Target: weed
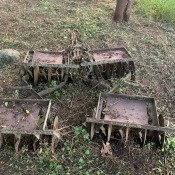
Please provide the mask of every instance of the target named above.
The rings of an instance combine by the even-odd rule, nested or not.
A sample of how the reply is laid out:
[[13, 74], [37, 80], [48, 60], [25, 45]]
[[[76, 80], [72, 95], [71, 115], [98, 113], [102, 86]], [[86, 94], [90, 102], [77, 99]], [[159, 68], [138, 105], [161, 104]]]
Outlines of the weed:
[[60, 91], [56, 91], [54, 94], [56, 98], [59, 98], [61, 95]]
[[83, 136], [83, 140], [85, 141], [89, 141], [90, 140], [89, 135], [89, 134], [86, 129], [85, 129], [81, 126], [78, 126], [74, 127], [75, 138], [76, 137], [77, 137], [81, 135]]
[[172, 153], [174, 153], [175, 151], [175, 137], [168, 137], [165, 143], [165, 146], [168, 151]]
[[150, 150], [153, 148], [154, 144], [155, 143], [150, 142], [145, 146]]
[[48, 10], [48, 1], [46, 0], [40, 0], [40, 4], [42, 8], [46, 10], [47, 8]]
[[56, 87], [58, 85], [57, 81], [53, 80], [52, 79], [50, 86], [52, 87]]
[[126, 90], [126, 88], [124, 86], [119, 88], [118, 87], [117, 92], [121, 94], [125, 94]]

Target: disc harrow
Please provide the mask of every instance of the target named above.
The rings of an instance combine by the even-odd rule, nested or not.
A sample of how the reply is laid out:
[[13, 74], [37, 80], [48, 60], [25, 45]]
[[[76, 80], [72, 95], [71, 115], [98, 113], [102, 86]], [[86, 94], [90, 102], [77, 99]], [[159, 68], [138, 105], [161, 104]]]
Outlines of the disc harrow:
[[131, 72], [131, 80], [135, 81], [135, 67], [134, 62], [139, 60], [131, 57], [131, 56], [124, 47], [109, 49], [98, 50], [88, 51], [88, 47], [75, 44], [68, 46], [65, 50], [56, 52], [42, 51], [28, 51], [28, 52], [22, 64], [25, 66], [25, 70], [29, 75], [32, 79], [35, 86], [37, 85], [39, 80], [43, 79], [49, 82], [54, 78], [56, 78], [58, 82], [64, 81], [66, 75], [73, 80], [78, 77], [92, 79], [103, 80], [109, 80], [115, 78], [121, 78]]
[[[77, 42], [77, 37], [73, 34], [71, 43], [65, 50], [56, 52], [46, 51], [28, 51], [26, 56], [22, 64], [23, 68], [22, 75], [22, 86], [7, 88], [5, 90], [14, 90], [13, 95], [12, 93], [13, 98], [0, 98], [0, 149], [4, 143], [5, 138], [10, 135], [13, 135], [14, 141], [15, 152], [18, 153], [20, 144], [23, 137], [30, 136], [33, 138], [33, 149], [36, 150], [36, 146], [40, 139], [47, 135], [51, 137], [51, 150], [54, 151], [58, 143], [61, 139], [58, 117], [56, 116], [53, 122], [49, 125], [51, 105], [51, 100], [43, 99], [43, 96], [51, 93], [63, 87], [69, 79], [76, 80], [80, 78], [84, 80], [99, 82], [109, 89], [111, 88], [109, 80], [123, 77], [130, 73], [131, 75], [131, 80], [135, 81], [135, 62], [140, 60], [136, 58], [132, 58], [128, 51], [124, 47], [96, 50], [90, 50], [87, 45], [79, 44]], [[143, 146], [148, 140], [153, 140], [161, 146], [164, 144], [165, 136], [165, 132], [175, 132], [175, 129], [169, 128], [164, 126], [164, 117], [161, 115], [157, 116], [156, 106], [154, 98], [148, 97], [121, 95], [122, 94], [100, 93], [97, 107], [92, 118], [86, 118], [86, 122], [90, 124], [90, 135], [92, 140], [96, 132], [97, 133], [102, 132], [107, 137], [107, 144], [111, 138], [117, 136], [121, 142], [125, 144], [128, 140], [131, 134], [134, 134]], [[36, 87], [40, 82], [50, 82], [55, 79], [58, 83], [58, 86], [54, 87], [38, 92], [38, 89], [33, 89], [30, 83], [30, 79]], [[19, 62], [17, 65], [21, 65]]]
[[[161, 119], [157, 115], [156, 106], [154, 98], [138, 96], [132, 96], [117, 94], [101, 93], [99, 97], [98, 105], [94, 114], [93, 118], [86, 118], [87, 123], [90, 123], [90, 135], [92, 140], [96, 132], [97, 134], [101, 130], [103, 134], [107, 136], [107, 142], [109, 142], [111, 138], [111, 135], [119, 135], [118, 139], [125, 144], [128, 140], [131, 133], [134, 133], [135, 137], [140, 140], [140, 144], [144, 145], [147, 140], [155, 141], [156, 145], [163, 146], [165, 138], [165, 132], [175, 132], [175, 129], [170, 128], [159, 125]], [[107, 135], [106, 133], [107, 130]]]
[[[19, 149], [19, 144], [20, 144], [23, 137], [31, 135], [33, 139], [33, 147], [34, 151], [36, 150], [36, 146], [37, 142], [41, 139], [41, 137], [45, 135], [49, 135], [53, 138], [54, 136], [54, 140], [52, 142], [52, 150], [54, 151], [56, 140], [60, 140], [60, 135], [56, 132], [57, 127], [52, 127], [51, 129], [48, 123], [50, 116], [51, 100], [41, 99], [13, 99], [1, 98], [0, 101], [0, 148], [3, 146], [4, 142], [9, 135], [13, 135], [14, 137], [14, 144], [15, 152], [18, 153]], [[57, 119], [55, 119], [54, 123], [57, 123]]]

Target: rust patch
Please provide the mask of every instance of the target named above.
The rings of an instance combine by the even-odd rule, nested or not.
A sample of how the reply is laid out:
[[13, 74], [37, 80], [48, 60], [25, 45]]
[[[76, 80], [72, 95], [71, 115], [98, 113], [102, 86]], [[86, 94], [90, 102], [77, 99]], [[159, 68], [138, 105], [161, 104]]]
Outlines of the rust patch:
[[47, 53], [35, 51], [33, 55], [33, 57], [32, 62], [40, 64], [63, 64], [63, 55], [60, 53]]
[[[31, 131], [37, 128], [38, 121], [40, 117], [39, 118], [39, 113], [40, 109], [37, 103], [31, 104], [22, 102], [16, 102], [12, 101], [14, 102], [1, 102], [0, 105], [0, 127], [5, 129], [8, 130], [20, 130]], [[5, 106], [4, 103], [5, 103], [9, 104]]]
[[124, 58], [129, 57], [126, 53], [126, 51], [122, 50], [103, 50], [101, 51], [97, 51], [92, 54], [95, 61], [111, 60], [121, 59]]
[[106, 112], [104, 120], [110, 120], [115, 122], [128, 123], [144, 125], [148, 124], [148, 118], [149, 118], [147, 114], [147, 106], [146, 101], [142, 100], [131, 99], [124, 97], [117, 97], [109, 96], [107, 97]]

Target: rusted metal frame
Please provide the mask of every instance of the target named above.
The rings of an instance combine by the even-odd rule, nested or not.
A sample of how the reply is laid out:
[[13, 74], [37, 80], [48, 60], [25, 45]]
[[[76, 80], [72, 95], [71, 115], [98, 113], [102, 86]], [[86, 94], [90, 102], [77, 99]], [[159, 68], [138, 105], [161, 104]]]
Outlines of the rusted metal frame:
[[112, 71], [110, 64], [107, 64], [106, 67], [106, 74], [105, 75], [107, 79], [110, 79], [111, 75], [112, 77], [111, 69]]
[[95, 117], [96, 119], [100, 119], [102, 110], [103, 102], [104, 100], [101, 93], [100, 92], [98, 103]]
[[29, 51], [34, 53], [33, 54], [35, 53], [33, 52], [38, 52], [50, 54], [64, 54], [62, 53], [66, 50], [58, 51], [46, 51], [35, 50], [33, 51]]
[[170, 132], [175, 132], [175, 129], [174, 128], [164, 127], [159, 126], [147, 125], [132, 124], [130, 123], [123, 123], [111, 121], [104, 120], [100, 119], [92, 118], [87, 117], [89, 118], [86, 118], [86, 122], [89, 123], [105, 124], [108, 125], [119, 126], [124, 127], [135, 128], [148, 130], [155, 131], [169, 132], [172, 133]]
[[[63, 55], [64, 53], [64, 51], [65, 50], [56, 52], [52, 51], [39, 51], [35, 50], [37, 51], [29, 50], [31, 51], [28, 51], [23, 62], [26, 63], [30, 63], [28, 62], [29, 60], [27, 59], [29, 56], [33, 56], [35, 52], [45, 53], [50, 54], [59, 54]], [[30, 61], [34, 61], [32, 60], [30, 60]]]
[[53, 130], [54, 132], [53, 133], [51, 145], [51, 150], [54, 154], [55, 150], [56, 146], [57, 147], [59, 140], [61, 140], [62, 139], [60, 134], [58, 130], [59, 124], [58, 120], [58, 116], [56, 116], [54, 120], [53, 126]]
[[27, 53], [25, 57], [23, 62], [26, 63], [28, 62], [27, 59], [29, 57], [30, 51], [27, 51]]
[[134, 81], [135, 81], [135, 66], [133, 61], [129, 61], [129, 69], [131, 73], [131, 80]]
[[[164, 119], [163, 115], [160, 114], [158, 118], [159, 126], [163, 126], [162, 127], [166, 126], [165, 121], [165, 117]], [[161, 145], [164, 145], [165, 141], [165, 137], [166, 133], [164, 132], [160, 132], [159, 135], [161, 139], [160, 140]]]
[[120, 79], [123, 75], [123, 69], [122, 64], [123, 63], [119, 62], [117, 63], [116, 64], [116, 69], [118, 70], [114, 70], [115, 74], [117, 74], [117, 72]]
[[102, 75], [99, 67], [97, 66], [99, 65], [94, 65], [93, 67], [94, 73], [97, 77], [98, 78], [102, 78]]
[[105, 49], [96, 50], [92, 50], [88, 52], [91, 54], [99, 52], [111, 51], [115, 51], [118, 50], [119, 51], [123, 51], [127, 52], [128, 57], [132, 57], [131, 56], [125, 47], [119, 47], [115, 48]]
[[21, 139], [21, 134], [14, 134], [14, 143], [15, 151], [18, 155], [19, 150], [19, 146]]
[[118, 97], [130, 99], [137, 100], [146, 100], [146, 102], [152, 102], [156, 100], [152, 97], [140, 96], [131, 96], [123, 94], [108, 93], [101, 93], [101, 96], [105, 98], [107, 98], [109, 96], [114, 97]]
[[0, 132], [0, 150], [3, 144], [3, 136]]
[[[33, 145], [34, 149], [36, 148], [36, 145], [35, 145], [39, 139], [40, 138], [40, 134], [43, 134], [40, 131], [36, 133], [37, 132], [32, 131], [18, 130], [7, 130], [1, 129], [0, 132], [1, 134], [0, 135], [5, 134], [14, 134], [14, 140], [15, 148], [15, 152], [18, 153], [18, 149], [20, 142], [22, 133], [23, 135], [25, 134], [29, 134], [29, 135], [33, 134], [35, 137], [35, 141]], [[4, 99], [0, 99], [0, 101], [7, 101], [24, 102], [33, 103], [35, 102], [40, 103], [44, 103], [44, 104], [49, 102], [49, 103], [46, 114], [44, 123], [43, 128], [44, 130], [46, 127], [47, 121], [49, 116], [51, 104], [51, 100], [39, 99], [12, 99], [2, 98]]]
[[12, 101], [19, 102], [27, 102], [32, 103], [36, 102], [42, 104], [43, 102], [44, 105], [49, 104], [50, 99], [19, 99], [5, 98], [0, 98], [0, 101], [4, 101], [8, 102]]
[[48, 67], [48, 82], [50, 83], [51, 82], [52, 72], [52, 67]]
[[33, 70], [34, 80], [34, 85], [36, 86], [38, 82], [39, 76], [39, 66], [34, 66]]
[[43, 130], [45, 130], [47, 125], [47, 121], [49, 117], [50, 113], [51, 104], [51, 100], [50, 99], [49, 103], [46, 114], [43, 126]]
[[90, 62], [82, 63], [79, 65], [84, 66], [95, 65], [110, 64], [120, 62], [124, 62], [135, 61], [139, 61], [139, 58], [123, 58], [123, 59], [109, 60], [98, 61]]
[[[32, 92], [29, 94], [33, 95], [38, 99], [42, 99], [42, 98], [32, 87], [29, 92]], [[27, 82], [23, 77], [22, 79], [22, 83], [26, 85], [27, 86], [29, 86]]]
[[20, 63], [17, 65], [23, 65], [33, 67], [37, 66], [42, 67], [46, 67], [61, 68], [73, 68], [77, 69], [81, 67], [79, 65], [71, 64], [46, 64], [42, 63], [44, 64], [38, 63]]
[[108, 127], [108, 131], [107, 142], [109, 142], [111, 137], [112, 129], [112, 124], [109, 124]]
[[95, 123], [91, 123], [91, 128], [90, 135], [92, 141], [95, 131]]
[[116, 73], [115, 67], [116, 69], [116, 64], [109, 64], [110, 68], [111, 77], [109, 78], [111, 78], [115, 77]]
[[38, 135], [36, 134], [41, 135], [52, 135], [57, 131], [49, 130], [34, 130], [30, 131], [22, 130], [10, 130], [0, 129], [0, 134], [15, 134], [30, 135]]
[[[103, 104], [103, 100], [101, 96], [101, 93], [100, 93], [97, 107], [95, 117], [95, 119], [100, 119], [101, 115], [102, 108]], [[91, 129], [90, 133], [91, 131], [90, 135], [91, 139], [93, 138], [95, 131], [95, 123], [91, 123]]]
[[151, 108], [151, 114], [153, 122], [154, 125], [158, 126], [159, 124], [157, 112], [155, 99], [154, 101], [152, 98], [151, 103], [152, 103]]
[[[111, 96], [111, 97], [115, 98], [113, 97], [117, 97], [120, 98], [118, 97], [125, 99], [137, 100], [144, 101], [150, 104], [151, 104], [153, 105], [149, 105], [153, 108], [151, 109], [152, 113], [151, 116], [154, 121], [153, 124], [157, 126], [158, 126], [158, 122], [157, 113], [155, 106], [156, 105], [155, 103], [155, 99], [153, 97], [137, 96], [130, 96], [121, 94], [117, 94], [107, 93], [109, 94], [105, 93], [101, 93], [101, 98], [106, 99]], [[98, 115], [100, 114], [95, 114]], [[101, 103], [103, 103], [102, 101]], [[100, 112], [101, 114], [101, 111]]]
[[40, 135], [49, 135], [51, 136], [56, 135], [56, 136], [60, 134], [56, 131], [52, 130], [44, 130], [46, 131], [40, 130], [27, 131], [25, 130], [8, 130], [0, 129], [0, 149], [3, 143], [3, 135], [8, 135], [9, 133], [9, 135], [13, 134], [14, 136], [14, 141], [15, 153], [18, 154], [19, 150], [19, 146], [21, 139], [22, 136], [27, 135], [31, 135], [35, 137], [35, 142], [34, 140], [33, 147], [34, 151], [36, 151], [36, 144], [39, 140], [40, 139]]
[[151, 112], [151, 116], [153, 120], [153, 124], [156, 126], [158, 126], [158, 122], [157, 113], [155, 106], [156, 106], [155, 101], [156, 100], [152, 97], [140, 96], [130, 96], [122, 94], [117, 94], [107, 93], [109, 94], [105, 93], [102, 93], [101, 96], [106, 99], [106, 98], [110, 96], [113, 97], [118, 97], [126, 99], [136, 100], [145, 101], [147, 103], [152, 104], [150, 105], [152, 109], [151, 110], [152, 114]]

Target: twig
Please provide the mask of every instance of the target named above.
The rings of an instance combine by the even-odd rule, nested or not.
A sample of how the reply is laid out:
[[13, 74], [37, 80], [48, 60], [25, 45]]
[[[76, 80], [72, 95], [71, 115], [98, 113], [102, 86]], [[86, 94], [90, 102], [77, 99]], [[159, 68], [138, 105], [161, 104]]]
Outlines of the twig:
[[71, 127], [73, 125], [68, 125], [70, 126], [61, 127], [63, 128], [56, 129], [56, 131], [60, 131], [67, 128]]
[[70, 107], [65, 105], [61, 100], [57, 99], [57, 101], [58, 101], [64, 106], [70, 109], [72, 109]]
[[58, 86], [51, 88], [50, 88], [46, 90], [44, 90], [38, 93], [38, 95], [42, 96], [46, 95], [50, 93], [52, 93], [57, 90], [63, 87], [66, 83], [68, 78], [66, 77], [64, 82], [60, 83]]
[[100, 82], [96, 80], [92, 80], [86, 79], [86, 82], [87, 80], [90, 84], [91, 83], [95, 84], [94, 87], [91, 88], [88, 92], [92, 91], [93, 89], [100, 85], [104, 87], [105, 88], [110, 89], [111, 88], [110, 85], [105, 84], [105, 82], [104, 81], [100, 81]]

